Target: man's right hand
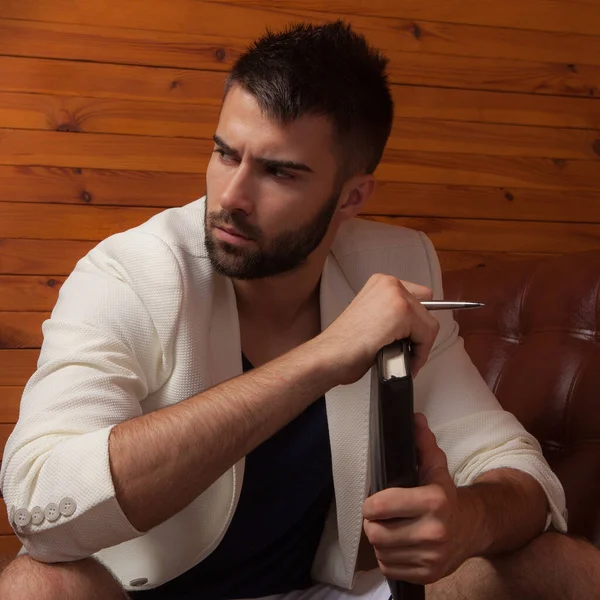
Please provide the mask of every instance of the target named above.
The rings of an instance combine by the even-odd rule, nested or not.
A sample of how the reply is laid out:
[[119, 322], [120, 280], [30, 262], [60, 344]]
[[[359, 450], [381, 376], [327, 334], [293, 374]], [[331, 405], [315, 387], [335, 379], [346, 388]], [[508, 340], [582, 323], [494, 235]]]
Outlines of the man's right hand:
[[439, 328], [439, 323], [419, 301], [431, 299], [432, 293], [429, 288], [400, 280], [392, 276], [377, 274], [371, 277], [350, 304], [336, 320], [314, 340], [324, 351], [330, 364], [336, 369], [335, 379], [341, 384], [350, 384], [361, 378], [374, 363], [377, 352], [384, 346], [404, 338], [410, 338], [414, 355], [412, 359], [411, 369], [414, 376], [424, 364], [436, 338]]

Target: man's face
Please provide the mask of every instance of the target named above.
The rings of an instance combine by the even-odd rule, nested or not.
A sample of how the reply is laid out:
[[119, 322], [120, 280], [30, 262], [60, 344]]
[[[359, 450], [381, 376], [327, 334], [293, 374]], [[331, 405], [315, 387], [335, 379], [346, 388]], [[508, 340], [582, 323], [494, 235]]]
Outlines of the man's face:
[[253, 96], [235, 85], [225, 99], [215, 137], [215, 148], [207, 170], [207, 208], [205, 222], [206, 245], [211, 262], [217, 271], [229, 277], [240, 279], [253, 279], [271, 276], [295, 269], [303, 264], [309, 256], [321, 243], [328, 230], [337, 205], [340, 191], [334, 189], [338, 165], [334, 153], [331, 125], [325, 117], [305, 116], [288, 125], [281, 125], [263, 116]]

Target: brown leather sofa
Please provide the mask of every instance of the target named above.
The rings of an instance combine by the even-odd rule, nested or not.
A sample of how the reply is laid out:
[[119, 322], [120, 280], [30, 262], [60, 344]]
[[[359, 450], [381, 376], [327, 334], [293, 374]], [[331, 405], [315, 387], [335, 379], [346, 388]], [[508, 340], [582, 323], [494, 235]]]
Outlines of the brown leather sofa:
[[481, 301], [486, 303], [485, 308], [469, 311], [455, 311], [469, 355], [505, 409], [514, 413], [529, 431], [537, 437], [549, 462], [565, 487], [570, 533], [587, 538], [600, 548], [600, 250], [532, 261], [509, 263], [501, 266], [450, 272], [443, 277], [446, 299]]

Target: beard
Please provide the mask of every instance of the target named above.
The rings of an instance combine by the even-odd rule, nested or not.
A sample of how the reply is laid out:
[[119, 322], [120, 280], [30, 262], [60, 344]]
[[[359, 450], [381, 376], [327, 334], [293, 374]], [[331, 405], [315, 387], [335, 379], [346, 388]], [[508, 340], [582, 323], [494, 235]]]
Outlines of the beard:
[[[220, 274], [235, 279], [246, 280], [264, 278], [295, 270], [302, 266], [313, 251], [319, 246], [326, 234], [336, 209], [340, 194], [338, 191], [330, 197], [317, 216], [307, 223], [295, 229], [289, 229], [280, 233], [268, 242], [264, 234], [258, 227], [247, 222], [245, 215], [242, 211], [231, 213], [225, 210], [211, 213], [206, 212], [204, 222], [206, 248], [213, 268]], [[210, 231], [215, 226], [232, 226], [242, 235], [255, 242], [254, 248], [241, 248], [215, 238]]]

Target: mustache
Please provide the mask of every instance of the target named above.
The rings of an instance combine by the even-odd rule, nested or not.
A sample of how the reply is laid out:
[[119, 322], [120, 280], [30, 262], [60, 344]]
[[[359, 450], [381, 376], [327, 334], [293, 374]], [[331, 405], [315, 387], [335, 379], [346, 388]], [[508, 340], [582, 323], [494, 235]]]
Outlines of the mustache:
[[213, 212], [208, 215], [208, 220], [211, 227], [215, 227], [230, 226], [236, 229], [243, 236], [251, 240], [258, 241], [262, 236], [262, 231], [256, 226], [248, 222], [242, 212], [235, 212], [231, 213], [224, 209], [218, 212]]

